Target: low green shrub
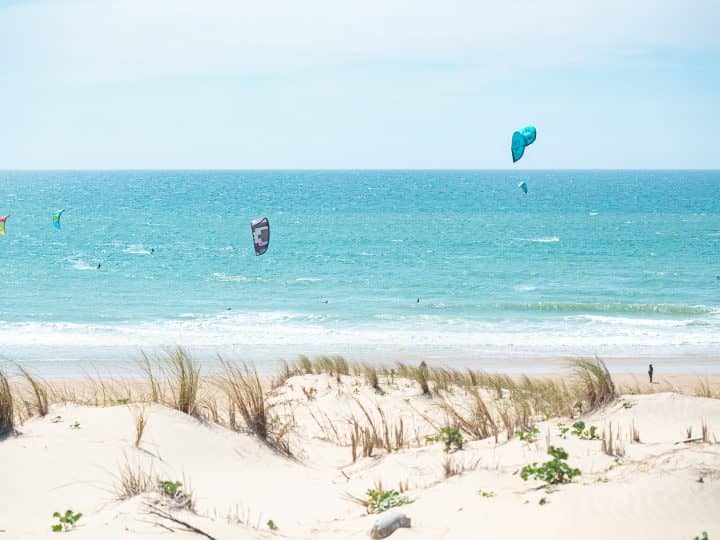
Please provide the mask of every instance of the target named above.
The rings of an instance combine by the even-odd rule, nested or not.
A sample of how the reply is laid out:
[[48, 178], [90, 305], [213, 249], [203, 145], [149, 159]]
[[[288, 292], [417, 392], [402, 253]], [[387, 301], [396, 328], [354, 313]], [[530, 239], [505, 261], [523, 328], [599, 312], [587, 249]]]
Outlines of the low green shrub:
[[454, 448], [458, 450], [461, 450], [463, 446], [463, 438], [458, 428], [454, 427], [442, 427], [436, 436], [426, 436], [426, 442], [442, 442], [444, 445], [444, 452], [449, 453]]
[[569, 483], [573, 477], [581, 475], [581, 471], [576, 468], [571, 468], [566, 462], [568, 455], [566, 451], [559, 447], [549, 446], [548, 453], [553, 459], [540, 465], [536, 463], [524, 466], [521, 471], [521, 477], [525, 482], [530, 478], [544, 481], [551, 485], [558, 484]]
[[515, 435], [522, 441], [526, 442], [531, 443], [536, 441], [540, 432], [536, 425], [531, 428], [527, 429], [523, 428], [516, 431]]
[[57, 519], [58, 523], [52, 525], [50, 529], [54, 532], [67, 532], [73, 529], [82, 516], [82, 513], [75, 513], [69, 509], [63, 514], [56, 512], [53, 513], [52, 517]]
[[391, 508], [403, 505], [410, 502], [409, 498], [395, 490], [388, 490], [386, 491], [379, 487], [380, 488], [367, 490], [367, 507], [368, 513], [373, 513], [377, 514], [385, 511]]

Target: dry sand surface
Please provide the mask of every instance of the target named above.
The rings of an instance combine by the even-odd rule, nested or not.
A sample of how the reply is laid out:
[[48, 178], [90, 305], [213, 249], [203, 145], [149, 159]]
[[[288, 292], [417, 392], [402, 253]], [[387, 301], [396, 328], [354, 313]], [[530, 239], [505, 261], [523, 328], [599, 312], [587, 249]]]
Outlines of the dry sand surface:
[[[390, 539], [490, 538], [580, 539], [692, 539], [706, 530], [711, 540], [720, 534], [720, 399], [681, 394], [674, 389], [692, 393], [699, 380], [692, 376], [663, 377], [659, 385], [638, 384], [628, 375], [615, 379], [622, 391], [656, 392], [622, 395], [608, 405], [578, 417], [607, 439], [612, 428], [613, 451], [606, 441], [582, 439], [569, 433], [561, 438], [558, 422], [569, 426], [579, 418], [533, 418], [538, 434], [530, 442], [511, 437], [500, 426], [498, 436], [477, 440], [465, 433], [462, 449], [444, 453], [442, 443], [425, 441], [442, 426], [453, 424], [441, 405], [447, 402], [467, 412], [473, 401], [466, 388], [454, 385], [429, 397], [422, 394], [415, 381], [399, 377], [381, 377], [379, 393], [360, 376], [294, 375], [267, 394], [278, 423], [293, 419], [289, 440], [292, 458], [274, 450], [254, 436], [157, 404], [126, 404], [100, 406], [54, 403], [46, 416], [26, 419], [15, 434], [0, 440], [0, 539], [54, 538], [51, 514], [68, 509], [84, 513], [69, 538], [88, 539], [139, 538], [366, 538], [376, 518], [352, 498], [365, 498], [366, 491], [381, 482], [384, 489], [401, 489], [411, 502], [396, 509], [411, 517], [412, 528], [397, 530]], [[550, 487], [538, 480], [523, 481], [518, 471], [528, 463], [549, 461], [548, 445], [563, 447], [569, 455], [567, 463], [583, 472], [570, 483]], [[360, 427], [382, 426], [381, 410], [387, 421], [391, 452], [375, 447], [369, 457], [352, 458], [353, 418]], [[151, 481], [142, 494], [119, 500], [123, 468], [142, 472]], [[185, 501], [160, 494], [159, 480], [180, 481], [192, 494], [192, 509], [183, 508]], [[148, 420], [139, 446], [135, 448], [135, 416], [142, 407]], [[479, 393], [498, 415], [503, 401], [484, 387]], [[199, 531], [153, 514], [151, 508], [166, 510]], [[718, 377], [707, 379], [712, 391], [720, 390]], [[702, 425], [706, 426], [705, 441], [679, 442], [703, 437]], [[277, 531], [269, 530], [268, 519], [277, 524]]]

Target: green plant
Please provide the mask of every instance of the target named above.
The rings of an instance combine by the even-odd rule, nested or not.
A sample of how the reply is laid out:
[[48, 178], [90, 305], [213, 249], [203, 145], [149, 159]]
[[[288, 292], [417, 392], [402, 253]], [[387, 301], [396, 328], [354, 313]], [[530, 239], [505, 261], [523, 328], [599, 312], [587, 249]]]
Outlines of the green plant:
[[129, 400], [129, 398], [120, 398], [122, 399], [117, 399], [117, 404], [121, 405], [125, 405], [128, 404]]
[[76, 421], [68, 427], [70, 427], [70, 429], [80, 429], [80, 423], [77, 421]]
[[586, 424], [582, 421], [576, 421], [572, 426], [572, 434], [580, 438], [580, 439], [591, 440], [599, 439], [596, 426], [591, 426], [586, 429]]
[[559, 435], [562, 439], [566, 439], [567, 438], [567, 434], [571, 428], [567, 427], [564, 423], [558, 423], [557, 426], [559, 430]]
[[368, 512], [377, 514], [385, 511], [391, 508], [407, 504], [410, 502], [409, 498], [395, 490], [384, 491], [380, 485], [375, 489], [370, 489], [366, 491], [367, 499], [366, 504]]
[[160, 489], [161, 493], [165, 495], [173, 498], [182, 492], [182, 483], [178, 481], [160, 481]]
[[695, 537], [694, 540], [708, 540], [708, 536], [707, 532], [704, 531], [701, 535]]
[[536, 426], [534, 426], [530, 429], [521, 428], [514, 433], [523, 441], [530, 443], [535, 442], [540, 432]]
[[278, 529], [278, 527], [272, 519], [269, 519], [266, 524], [269, 529], [273, 531], [279, 530]]
[[75, 513], [69, 509], [63, 514], [56, 512], [53, 513], [52, 517], [57, 519], [59, 522], [51, 526], [51, 530], [54, 532], [67, 532], [75, 527], [77, 522], [82, 518], [82, 513]]
[[62, 422], [62, 417], [59, 415], [58, 415], [51, 419], [51, 423], [58, 423]]
[[192, 497], [192, 493], [188, 490], [184, 488], [183, 483], [178, 481], [172, 482], [174, 481], [163, 480], [158, 482], [158, 488], [161, 494], [169, 500], [169, 504], [173, 507], [179, 509], [187, 508], [188, 509], [193, 509], [194, 503]]
[[539, 501], [538, 504], [542, 506], [548, 504], [549, 501], [548, 500], [546, 497], [542, 497]]
[[540, 465], [536, 463], [524, 466], [521, 471], [521, 478], [526, 481], [531, 477], [535, 479], [544, 481], [551, 485], [567, 483], [571, 481], [573, 477], [580, 475], [581, 471], [576, 468], [571, 468], [566, 462], [568, 455], [566, 451], [559, 447], [549, 446], [547, 452], [553, 459]]
[[426, 442], [442, 442], [444, 445], [444, 452], [449, 453], [453, 447], [458, 450], [461, 450], [463, 445], [463, 438], [458, 428], [448, 426], [441, 428], [437, 435], [433, 436], [426, 436]]
[[479, 490], [478, 492], [481, 496], [486, 498], [490, 498], [495, 496], [495, 493], [491, 491], [489, 491]]

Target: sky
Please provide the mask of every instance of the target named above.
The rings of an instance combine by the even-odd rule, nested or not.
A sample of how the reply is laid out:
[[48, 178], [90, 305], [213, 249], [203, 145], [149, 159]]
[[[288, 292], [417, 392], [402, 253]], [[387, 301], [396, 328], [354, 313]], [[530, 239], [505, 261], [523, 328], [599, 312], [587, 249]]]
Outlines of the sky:
[[[459, 0], [0, 0], [0, 169], [262, 169], [427, 168], [467, 169], [654, 168], [720, 168], [716, 139], [720, 122], [720, 3], [716, 0], [523, 0], [503, 1]], [[539, 138], [517, 165], [512, 164], [509, 147], [512, 132], [528, 124], [536, 125]]]

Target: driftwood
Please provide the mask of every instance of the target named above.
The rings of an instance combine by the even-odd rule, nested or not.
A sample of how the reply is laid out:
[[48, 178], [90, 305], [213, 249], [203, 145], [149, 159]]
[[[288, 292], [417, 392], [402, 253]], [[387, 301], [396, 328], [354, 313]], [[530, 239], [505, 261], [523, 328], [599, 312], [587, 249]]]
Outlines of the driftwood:
[[[148, 513], [182, 526], [188, 531], [202, 536], [210, 540], [218, 540], [206, 532], [174, 516], [169, 512], [163, 509], [153, 505], [147, 505], [147, 511]], [[166, 528], [168, 528], [161, 524], [160, 525]]]
[[691, 438], [684, 440], [678, 441], [674, 443], [675, 445], [685, 443], [689, 443], [700, 442], [704, 440], [703, 437], [694, 437], [696, 438]]

